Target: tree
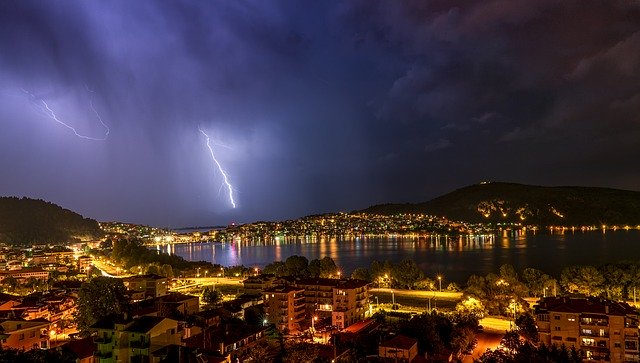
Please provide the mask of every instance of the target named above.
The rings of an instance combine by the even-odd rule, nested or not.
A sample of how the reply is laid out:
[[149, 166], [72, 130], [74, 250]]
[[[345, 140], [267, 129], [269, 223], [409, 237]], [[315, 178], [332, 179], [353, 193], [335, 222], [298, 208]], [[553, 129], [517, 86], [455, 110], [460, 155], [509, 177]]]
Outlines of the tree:
[[367, 281], [371, 281], [371, 275], [368, 269], [360, 267], [361, 268], [356, 268], [353, 272], [351, 276], [352, 279], [355, 279]]
[[459, 287], [455, 282], [450, 282], [446, 287], [446, 291], [454, 292], [458, 292], [461, 291], [460, 285]]
[[539, 335], [536, 323], [534, 318], [531, 314], [527, 313], [519, 315], [516, 319], [515, 323], [518, 329], [518, 333], [522, 336], [527, 340], [536, 344], [539, 340]]
[[623, 300], [625, 289], [632, 284], [633, 275], [632, 274], [633, 268], [629, 264], [623, 263], [610, 263], [599, 267], [599, 270], [604, 278], [603, 288], [607, 298], [615, 300]]
[[320, 269], [321, 271], [320, 265], [320, 261], [319, 259], [315, 259], [311, 261], [310, 260], [308, 268], [309, 274], [312, 277], [320, 277]]
[[398, 265], [394, 266], [393, 275], [394, 278], [401, 287], [413, 288], [418, 281], [424, 277], [423, 273], [417, 265], [415, 261], [410, 259], [406, 259], [401, 261]]
[[603, 285], [605, 280], [600, 271], [592, 266], [571, 266], [562, 270], [561, 277], [561, 284], [568, 292], [575, 292], [589, 296], [599, 296], [604, 292]]
[[302, 277], [306, 277], [309, 273], [308, 269], [309, 265], [308, 259], [303, 256], [294, 255], [289, 257], [285, 260], [286, 274], [287, 276]]
[[335, 276], [340, 271], [332, 258], [328, 256], [326, 256], [320, 260], [320, 277], [328, 277], [332, 275]]
[[78, 294], [77, 308], [75, 317], [78, 328], [81, 332], [86, 332], [89, 327], [100, 319], [112, 314], [121, 314], [129, 311], [129, 301], [126, 295], [126, 289], [121, 279], [106, 277], [95, 277], [82, 285]]
[[285, 354], [282, 361], [286, 363], [302, 363], [313, 362], [318, 355], [318, 348], [316, 344], [287, 342], [285, 346]]
[[163, 264], [160, 269], [161, 275], [171, 279], [174, 277], [172, 266], [168, 264]]
[[519, 336], [518, 332], [511, 330], [512, 331], [507, 331], [501, 340], [500, 344], [508, 350], [510, 354], [514, 355], [518, 352], [523, 343]]
[[12, 292], [15, 291], [19, 284], [16, 278], [12, 276], [8, 276], [2, 280], [2, 285], [8, 288], [8, 290]]
[[429, 278], [425, 278], [421, 280], [417, 282], [416, 281], [415, 287], [416, 289], [423, 290], [433, 291], [437, 289], [436, 284], [434, 280]]
[[370, 271], [371, 277], [373, 282], [379, 284], [382, 278], [386, 275], [391, 277], [393, 266], [389, 261], [382, 262], [374, 260], [370, 266]]
[[287, 272], [286, 266], [284, 262], [280, 261], [275, 261], [271, 263], [266, 265], [263, 271], [266, 274], [272, 274], [278, 277], [286, 276]]
[[269, 360], [270, 354], [270, 348], [269, 344], [265, 341], [260, 341], [254, 345], [251, 349], [247, 350], [246, 355], [244, 358], [250, 360], [254, 362], [265, 362]]
[[222, 302], [223, 296], [218, 290], [214, 290], [206, 286], [202, 293], [201, 297], [203, 302], [209, 307], [213, 307], [217, 305], [221, 302]]
[[546, 274], [542, 271], [534, 268], [525, 268], [523, 271], [522, 276], [524, 283], [528, 290], [530, 295], [536, 297], [544, 295], [544, 290], [547, 286], [548, 281], [553, 280], [550, 276]]

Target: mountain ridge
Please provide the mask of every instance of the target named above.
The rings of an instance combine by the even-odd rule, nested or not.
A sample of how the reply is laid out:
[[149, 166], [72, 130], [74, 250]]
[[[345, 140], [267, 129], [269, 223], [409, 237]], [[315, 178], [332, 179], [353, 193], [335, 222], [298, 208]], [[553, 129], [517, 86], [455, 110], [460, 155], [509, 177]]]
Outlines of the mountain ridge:
[[420, 213], [442, 216], [449, 219], [473, 223], [517, 223], [550, 226], [640, 225], [640, 192], [610, 188], [571, 186], [540, 186], [502, 182], [484, 182], [479, 184], [470, 185], [421, 203], [378, 204], [359, 211], [364, 213], [379, 214]]
[[90, 239], [97, 238], [103, 235], [97, 221], [84, 217], [77, 213], [53, 203], [38, 199], [11, 197], [0, 197], [0, 242], [15, 245], [48, 244], [63, 244], [80, 239]]

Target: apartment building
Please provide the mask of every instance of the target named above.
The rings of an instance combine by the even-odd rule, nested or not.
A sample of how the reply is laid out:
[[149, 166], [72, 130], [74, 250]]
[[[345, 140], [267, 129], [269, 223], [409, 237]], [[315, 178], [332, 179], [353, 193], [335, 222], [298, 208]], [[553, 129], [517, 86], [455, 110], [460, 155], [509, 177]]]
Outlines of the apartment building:
[[45, 281], [49, 280], [49, 271], [44, 270], [41, 268], [23, 268], [19, 269], [6, 271], [0, 271], [0, 282], [8, 277], [12, 277], [19, 281], [19, 282], [23, 282], [30, 278], [34, 278], [38, 280]]
[[240, 357], [246, 356], [247, 352], [259, 342], [265, 338], [266, 327], [262, 327], [250, 326], [246, 324], [222, 324], [205, 328], [203, 331], [183, 340], [184, 347], [198, 348], [215, 353], [229, 361], [233, 362], [240, 361]]
[[244, 293], [248, 295], [262, 295], [263, 291], [272, 287], [275, 286], [277, 279], [275, 276], [276, 275], [266, 274], [255, 276], [251, 276], [243, 281], [244, 289]]
[[169, 345], [180, 344], [181, 332], [178, 328], [178, 322], [172, 319], [152, 316], [143, 316], [132, 320], [121, 316], [111, 316], [95, 323], [91, 328], [94, 333], [94, 339], [97, 349], [94, 355], [96, 363], [159, 362], [160, 358], [154, 357], [151, 353]]
[[345, 279], [312, 278], [296, 280], [293, 284], [299, 288], [304, 289], [304, 293], [307, 313], [308, 317], [317, 316], [320, 318], [327, 317], [331, 317], [332, 325], [336, 326], [343, 329], [354, 323], [364, 320], [369, 298], [369, 283], [361, 280]]
[[535, 310], [537, 323], [541, 342], [548, 345], [553, 344], [571, 346], [580, 349], [586, 361], [608, 361], [613, 363], [624, 362], [640, 362], [639, 354], [638, 327], [639, 315], [629, 304], [599, 298], [587, 297], [550, 297], [541, 299]]
[[48, 320], [42, 319], [26, 320], [18, 318], [16, 319], [4, 319], [0, 320], [0, 347], [4, 349], [8, 348], [29, 350], [38, 348], [47, 349], [49, 346], [49, 328], [50, 324]]
[[408, 363], [413, 361], [418, 356], [418, 351], [417, 340], [402, 335], [398, 335], [380, 344], [378, 348], [379, 352], [378, 355], [383, 362], [403, 362]]
[[295, 333], [303, 330], [302, 324], [305, 319], [306, 313], [306, 309], [305, 298], [303, 289], [291, 286], [279, 286], [264, 290], [263, 298], [268, 323], [276, 324], [277, 328], [282, 331], [287, 331], [291, 333]]
[[161, 296], [166, 295], [168, 290], [168, 281], [167, 277], [151, 274], [139, 275], [133, 276], [123, 279], [123, 282], [125, 286], [130, 293], [142, 293], [143, 298], [155, 298]]
[[340, 283], [340, 279], [317, 278], [299, 279], [293, 283], [295, 286], [304, 290], [305, 301], [307, 314], [308, 317], [316, 316], [320, 318], [330, 317], [332, 313], [334, 300], [333, 293], [334, 288]]
[[365, 315], [368, 307], [369, 297], [369, 283], [361, 280], [341, 280], [337, 286], [333, 287], [332, 324], [340, 329], [343, 329], [353, 324], [365, 319]]

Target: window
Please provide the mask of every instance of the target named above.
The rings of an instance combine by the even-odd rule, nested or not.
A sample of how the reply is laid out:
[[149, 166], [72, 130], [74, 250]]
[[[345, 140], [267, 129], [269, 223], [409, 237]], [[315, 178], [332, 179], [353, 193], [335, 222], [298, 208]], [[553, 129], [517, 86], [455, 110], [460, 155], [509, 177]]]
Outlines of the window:
[[560, 315], [554, 315], [554, 319], [556, 320], [560, 320]]
[[575, 317], [568, 317], [568, 319], [567, 320], [571, 322], [575, 322]]
[[554, 329], [556, 331], [560, 331], [561, 330], [560, 326], [555, 326]]
[[618, 341], [617, 340], [614, 344], [615, 349], [616, 348], [620, 348], [621, 347], [621, 343]]

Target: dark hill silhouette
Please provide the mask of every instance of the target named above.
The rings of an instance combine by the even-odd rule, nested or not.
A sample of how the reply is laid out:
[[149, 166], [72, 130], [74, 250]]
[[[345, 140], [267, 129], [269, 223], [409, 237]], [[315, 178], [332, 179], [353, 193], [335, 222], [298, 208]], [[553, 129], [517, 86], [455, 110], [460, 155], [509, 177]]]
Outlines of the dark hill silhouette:
[[544, 226], [559, 226], [640, 225], [640, 192], [605, 188], [568, 186], [564, 187], [549, 187], [525, 185], [512, 183], [492, 182], [468, 186], [423, 203], [409, 204], [385, 204], [369, 207], [361, 212], [379, 214], [422, 213], [446, 217], [450, 219], [474, 223], [479, 222], [516, 222]]
[[0, 242], [17, 245], [45, 244], [62, 244], [70, 242], [78, 238], [97, 238], [103, 235], [96, 221], [82, 216], [72, 211], [63, 208], [55, 204], [41, 200], [27, 198], [5, 197], [0, 197]]

